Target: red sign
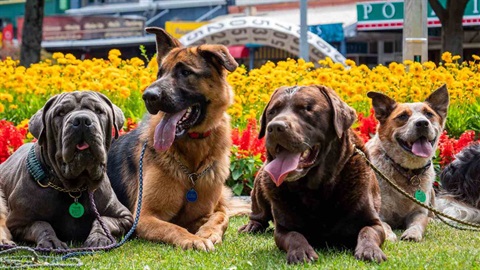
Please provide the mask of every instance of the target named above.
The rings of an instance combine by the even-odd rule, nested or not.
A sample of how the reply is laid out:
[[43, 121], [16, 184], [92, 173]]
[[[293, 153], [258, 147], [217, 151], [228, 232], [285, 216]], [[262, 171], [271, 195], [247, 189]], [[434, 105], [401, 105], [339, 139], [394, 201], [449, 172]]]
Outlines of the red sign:
[[[136, 19], [108, 16], [46, 16], [43, 21], [43, 41], [64, 40], [75, 40], [100, 39], [121, 37], [144, 36], [144, 29], [145, 21], [142, 19]], [[17, 19], [18, 33], [18, 39], [21, 39], [24, 21], [24, 17]]]
[[13, 25], [11, 24], [7, 24], [3, 29], [2, 34], [2, 38], [3, 42], [12, 42], [13, 40]]

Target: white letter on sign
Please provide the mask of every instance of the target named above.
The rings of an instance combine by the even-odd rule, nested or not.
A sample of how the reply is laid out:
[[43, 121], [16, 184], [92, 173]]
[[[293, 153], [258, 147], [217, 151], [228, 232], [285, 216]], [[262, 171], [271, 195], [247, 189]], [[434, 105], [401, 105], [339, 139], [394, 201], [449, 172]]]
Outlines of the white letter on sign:
[[367, 20], [368, 18], [368, 14], [372, 12], [373, 8], [371, 4], [363, 4], [364, 12], [364, 14], [363, 19]]
[[[388, 19], [393, 17], [395, 14], [395, 8], [393, 4], [391, 3], [385, 3], [382, 9], [382, 13], [384, 17]], [[390, 7], [391, 11], [390, 9], [390, 14], [387, 14], [387, 7]]]

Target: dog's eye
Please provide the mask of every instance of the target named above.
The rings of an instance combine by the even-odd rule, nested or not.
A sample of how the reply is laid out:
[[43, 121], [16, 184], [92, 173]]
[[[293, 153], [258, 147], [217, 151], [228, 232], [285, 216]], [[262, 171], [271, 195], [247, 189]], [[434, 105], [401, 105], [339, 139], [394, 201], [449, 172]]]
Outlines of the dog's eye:
[[190, 70], [186, 69], [182, 69], [181, 71], [181, 75], [186, 77], [192, 74], [193, 74]]
[[405, 121], [408, 120], [409, 116], [408, 114], [404, 113], [400, 115], [395, 118], [399, 120], [401, 121]]
[[428, 112], [428, 111], [424, 113], [427, 118], [429, 118], [429, 119], [434, 117], [434, 114], [430, 112]]
[[307, 111], [312, 111], [313, 110], [313, 106], [309, 104], [310, 105], [307, 105], [303, 108]]
[[102, 109], [98, 108], [96, 108], [95, 111], [96, 114], [104, 114], [104, 111]]
[[57, 112], [56, 115], [57, 116], [61, 117], [65, 116], [66, 112], [65, 114], [65, 111], [61, 110]]

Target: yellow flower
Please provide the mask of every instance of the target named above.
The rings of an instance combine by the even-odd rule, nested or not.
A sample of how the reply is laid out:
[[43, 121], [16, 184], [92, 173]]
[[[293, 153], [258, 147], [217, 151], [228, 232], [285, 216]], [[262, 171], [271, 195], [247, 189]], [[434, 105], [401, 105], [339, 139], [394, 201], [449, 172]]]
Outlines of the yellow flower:
[[475, 61], [479, 61], [480, 59], [480, 57], [477, 55], [473, 54], [472, 57]]
[[452, 61], [452, 54], [449, 52], [444, 52], [441, 57], [442, 60], [447, 63], [451, 63]]
[[1, 102], [0, 104], [0, 113], [3, 113], [4, 111], [4, 106]]

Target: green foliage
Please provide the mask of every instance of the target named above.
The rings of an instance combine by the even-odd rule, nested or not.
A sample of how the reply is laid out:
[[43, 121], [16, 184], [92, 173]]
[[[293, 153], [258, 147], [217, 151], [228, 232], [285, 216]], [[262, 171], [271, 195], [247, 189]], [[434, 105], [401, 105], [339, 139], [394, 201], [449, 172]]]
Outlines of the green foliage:
[[[261, 155], [259, 154], [252, 156], [243, 157], [239, 158], [234, 154], [231, 157], [230, 170], [230, 175], [227, 181], [227, 185], [231, 187], [234, 194], [237, 195], [249, 195], [251, 190], [253, 187], [254, 179], [256, 174], [262, 165]], [[235, 153], [235, 150], [231, 152]], [[231, 148], [235, 149], [235, 147]]]

